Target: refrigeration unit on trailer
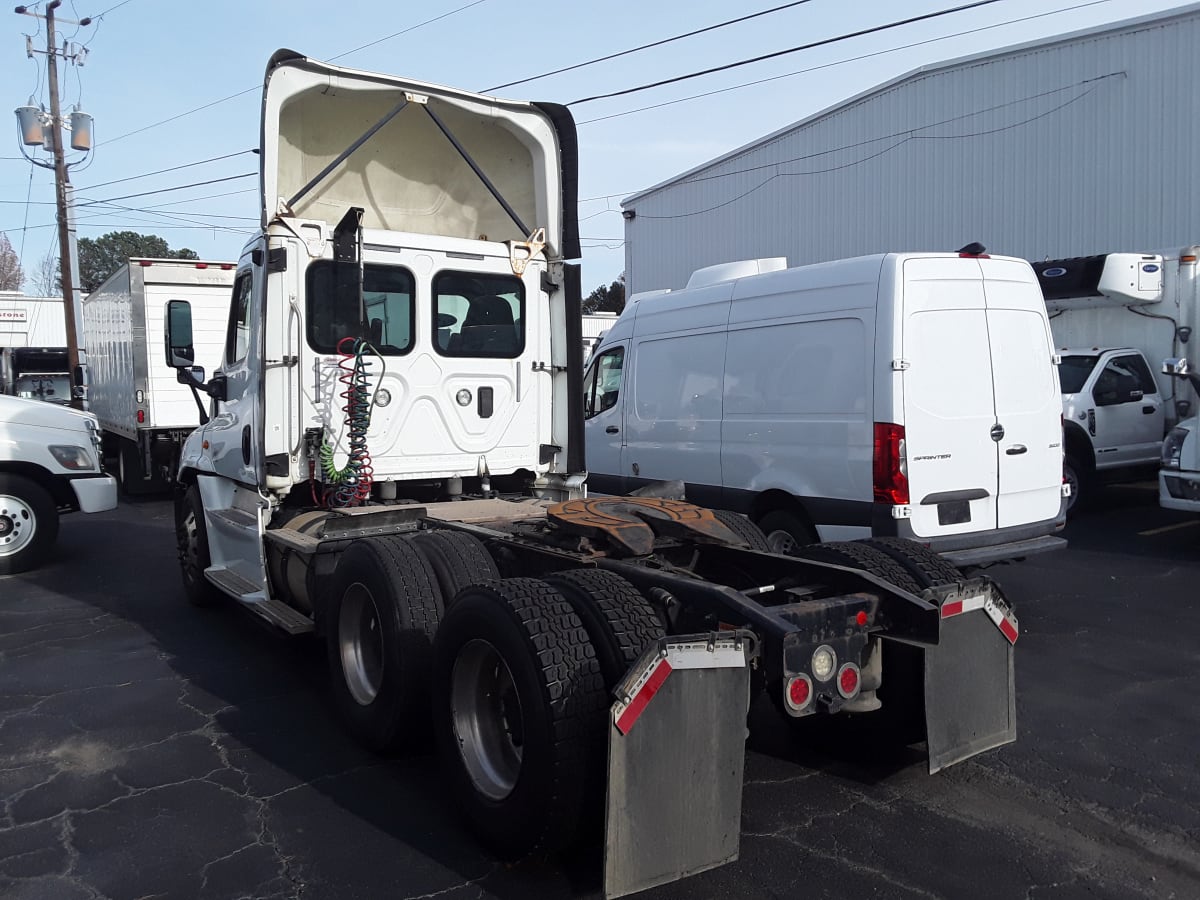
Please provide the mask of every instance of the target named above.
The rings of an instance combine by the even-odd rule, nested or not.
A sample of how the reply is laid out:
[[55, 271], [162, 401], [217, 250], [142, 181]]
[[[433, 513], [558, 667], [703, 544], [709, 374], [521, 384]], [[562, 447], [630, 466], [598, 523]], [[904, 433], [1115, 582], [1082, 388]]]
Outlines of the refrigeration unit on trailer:
[[194, 364], [214, 370], [221, 361], [235, 269], [233, 262], [133, 258], [83, 300], [83, 341], [87, 352], [89, 408], [97, 415], [105, 433], [106, 455], [115, 460], [118, 480], [127, 494], [165, 488], [173, 477], [183, 439], [195, 428], [197, 414], [195, 398], [162, 361], [162, 338], [166, 305], [171, 300], [188, 300], [193, 310]]
[[1191, 338], [1200, 325], [1200, 284], [1196, 277], [1197, 246], [1159, 254], [1121, 253], [1034, 262], [1043, 293], [1057, 350], [1061, 357], [1060, 375], [1065, 433], [1064, 477], [1072, 489], [1070, 504], [1073, 509], [1093, 496], [1098, 482], [1152, 477], [1159, 466], [1165, 432], [1195, 409], [1197, 397], [1186, 381], [1163, 373], [1164, 359], [1187, 356]]
[[602, 340], [584, 381], [590, 488], [623, 495], [659, 478], [683, 479], [689, 499], [713, 508], [743, 511], [766, 532], [773, 550], [786, 553], [813, 541], [902, 536], [921, 542], [962, 566], [1018, 558], [1066, 545], [1055, 533], [1064, 526], [1059, 392], [1045, 310], [1032, 271], [1025, 261], [962, 252], [885, 254], [788, 269], [783, 259], [728, 263], [697, 271], [684, 289], [636, 298]]
[[1000, 589], [985, 578], [969, 579], [925, 548], [901, 541], [829, 545], [803, 558], [770, 554], [763, 534], [743, 518], [690, 505], [659, 484], [651, 497], [587, 498], [584, 493], [582, 347], [576, 214], [576, 136], [570, 113], [562, 106], [503, 100], [392, 76], [352, 71], [280, 50], [268, 65], [262, 110], [262, 227], [237, 262], [225, 349], [210, 378], [194, 368], [196, 317], [186, 299], [169, 301], [166, 352], [180, 379], [214, 401], [184, 445], [176, 486], [176, 528], [185, 596], [200, 606], [226, 596], [287, 633], [318, 632], [324, 639], [336, 705], [347, 728], [367, 747], [388, 751], [431, 735], [446, 765], [446, 787], [479, 837], [508, 858], [555, 849], [592, 830], [587, 822], [606, 808], [605, 892], [617, 897], [737, 858], [747, 703], [752, 689], [767, 691], [788, 720], [856, 713], [876, 716], [877, 740], [926, 740], [931, 771], [1015, 739], [1012, 660], [1018, 625]]

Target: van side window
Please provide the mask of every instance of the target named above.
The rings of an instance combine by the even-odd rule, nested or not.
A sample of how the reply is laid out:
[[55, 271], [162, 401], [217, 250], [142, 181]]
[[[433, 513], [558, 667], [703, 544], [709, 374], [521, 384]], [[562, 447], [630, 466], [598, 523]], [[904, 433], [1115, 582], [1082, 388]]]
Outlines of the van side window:
[[250, 272], [245, 272], [238, 276], [234, 285], [228, 327], [225, 360], [227, 364], [232, 364], [242, 359], [247, 355], [249, 343], [249, 324], [252, 290], [252, 276]]
[[616, 347], [600, 355], [594, 362], [585, 378], [585, 418], [590, 418], [615, 406], [617, 402], [621, 385], [624, 351], [624, 347]]
[[439, 273], [433, 280], [434, 306], [434, 347], [441, 356], [510, 359], [520, 356], [525, 346], [524, 314], [525, 302], [523, 283], [518, 277], [447, 271]]

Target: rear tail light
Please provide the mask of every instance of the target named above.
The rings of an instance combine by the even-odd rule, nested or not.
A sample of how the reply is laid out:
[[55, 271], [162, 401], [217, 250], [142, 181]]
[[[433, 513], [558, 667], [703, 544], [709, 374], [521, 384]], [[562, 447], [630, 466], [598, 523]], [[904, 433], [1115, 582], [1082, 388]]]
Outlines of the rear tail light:
[[814, 694], [811, 680], [805, 673], [793, 677], [788, 680], [785, 691], [785, 701], [790, 710], [799, 712], [808, 708], [812, 703]]
[[138, 409], [136, 415], [136, 417], [138, 424], [144, 424], [145, 420], [145, 414], [144, 410]]
[[874, 427], [873, 458], [873, 489], [875, 502], [891, 505], [909, 505], [910, 499], [905, 452], [905, 426], [888, 423], [875, 422]]
[[839, 694], [846, 699], [850, 699], [858, 694], [860, 687], [860, 672], [858, 666], [852, 663], [846, 663], [840, 668], [837, 679], [837, 686]]

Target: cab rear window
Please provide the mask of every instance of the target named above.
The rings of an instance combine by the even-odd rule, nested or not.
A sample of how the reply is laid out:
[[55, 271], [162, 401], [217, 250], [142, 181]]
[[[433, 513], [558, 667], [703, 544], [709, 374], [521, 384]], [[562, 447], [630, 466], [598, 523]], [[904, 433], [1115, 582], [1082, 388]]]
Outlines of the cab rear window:
[[338, 346], [346, 337], [367, 339], [382, 355], [402, 355], [412, 350], [414, 334], [413, 325], [415, 309], [413, 276], [406, 268], [367, 263], [363, 269], [362, 303], [337, 291], [338, 268], [334, 262], [326, 260], [314, 263], [307, 272], [307, 338], [310, 347], [319, 353], [338, 353]]

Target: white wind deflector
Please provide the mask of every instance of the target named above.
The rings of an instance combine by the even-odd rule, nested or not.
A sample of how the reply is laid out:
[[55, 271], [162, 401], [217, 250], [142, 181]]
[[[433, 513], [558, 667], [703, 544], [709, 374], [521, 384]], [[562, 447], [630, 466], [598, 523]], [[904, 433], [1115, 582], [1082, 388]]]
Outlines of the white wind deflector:
[[[280, 51], [268, 67], [263, 100], [261, 178], [263, 226], [279, 215], [338, 223], [351, 206], [364, 209], [363, 227], [489, 241], [526, 240], [536, 228], [545, 228], [551, 257], [562, 253], [562, 194], [560, 148], [553, 122], [544, 111], [529, 103], [501, 100], [417, 81], [344, 69]], [[339, 157], [361, 140], [361, 144], [339, 162]]]

